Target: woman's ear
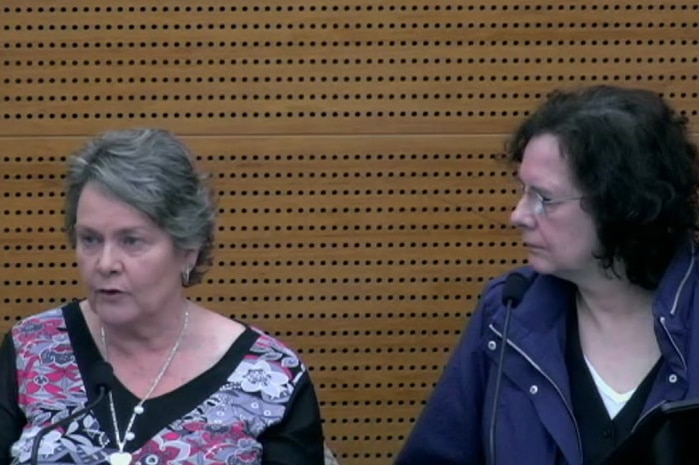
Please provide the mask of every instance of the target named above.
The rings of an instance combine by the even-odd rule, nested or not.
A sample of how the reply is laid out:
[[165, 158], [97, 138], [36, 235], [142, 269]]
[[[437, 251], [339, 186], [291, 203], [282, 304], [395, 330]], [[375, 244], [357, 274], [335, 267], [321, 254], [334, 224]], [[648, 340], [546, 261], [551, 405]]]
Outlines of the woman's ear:
[[185, 267], [188, 267], [191, 271], [196, 265], [199, 253], [199, 249], [197, 248], [195, 249], [185, 249], [183, 258]]
[[183, 267], [181, 273], [182, 280], [182, 284], [186, 287], [190, 284], [190, 275], [193, 269], [195, 268], [198, 256], [199, 250], [197, 249], [185, 249], [184, 252], [183, 262]]

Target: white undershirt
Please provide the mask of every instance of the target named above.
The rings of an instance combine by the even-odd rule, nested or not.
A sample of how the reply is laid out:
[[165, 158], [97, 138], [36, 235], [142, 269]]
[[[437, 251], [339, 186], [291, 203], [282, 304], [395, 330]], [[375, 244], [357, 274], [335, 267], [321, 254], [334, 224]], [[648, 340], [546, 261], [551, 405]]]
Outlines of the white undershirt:
[[611, 419], [613, 419], [625, 405], [635, 392], [636, 388], [633, 389], [625, 393], [618, 393], [604, 381], [586, 357], [584, 357], [586, 363], [601, 397]]

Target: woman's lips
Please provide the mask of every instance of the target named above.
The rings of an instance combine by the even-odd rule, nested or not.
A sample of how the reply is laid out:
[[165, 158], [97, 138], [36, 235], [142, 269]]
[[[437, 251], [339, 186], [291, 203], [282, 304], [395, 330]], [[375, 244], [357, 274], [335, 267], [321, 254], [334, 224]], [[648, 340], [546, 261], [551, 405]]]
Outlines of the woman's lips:
[[111, 297], [123, 294], [123, 291], [116, 289], [101, 289], [97, 292], [101, 295], [108, 296], [106, 297]]

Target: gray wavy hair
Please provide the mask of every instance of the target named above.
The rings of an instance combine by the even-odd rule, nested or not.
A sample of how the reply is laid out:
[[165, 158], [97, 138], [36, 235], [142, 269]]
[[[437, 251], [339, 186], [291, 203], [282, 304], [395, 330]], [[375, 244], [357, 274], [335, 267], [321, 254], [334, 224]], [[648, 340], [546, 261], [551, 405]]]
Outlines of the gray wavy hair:
[[144, 213], [171, 236], [176, 246], [181, 249], [200, 249], [196, 263], [184, 285], [198, 284], [211, 265], [216, 212], [211, 190], [207, 184], [205, 176], [198, 173], [193, 163], [194, 157], [186, 146], [172, 133], [161, 129], [139, 128], [106, 132], [93, 139], [70, 159], [66, 182], [64, 227], [72, 246], [76, 246], [75, 230], [77, 205], [81, 192], [86, 184], [93, 183], [110, 195]]

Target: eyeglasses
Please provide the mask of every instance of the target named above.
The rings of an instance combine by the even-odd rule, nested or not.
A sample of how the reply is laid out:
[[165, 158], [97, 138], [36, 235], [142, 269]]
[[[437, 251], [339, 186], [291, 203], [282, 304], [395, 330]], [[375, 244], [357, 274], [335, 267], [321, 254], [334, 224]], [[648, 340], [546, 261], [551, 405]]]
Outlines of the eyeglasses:
[[540, 192], [532, 189], [528, 186], [521, 184], [521, 194], [526, 200], [532, 209], [531, 211], [536, 215], [545, 215], [548, 208], [554, 205], [576, 200], [580, 200], [585, 196], [575, 196], [553, 199], [544, 197]]

